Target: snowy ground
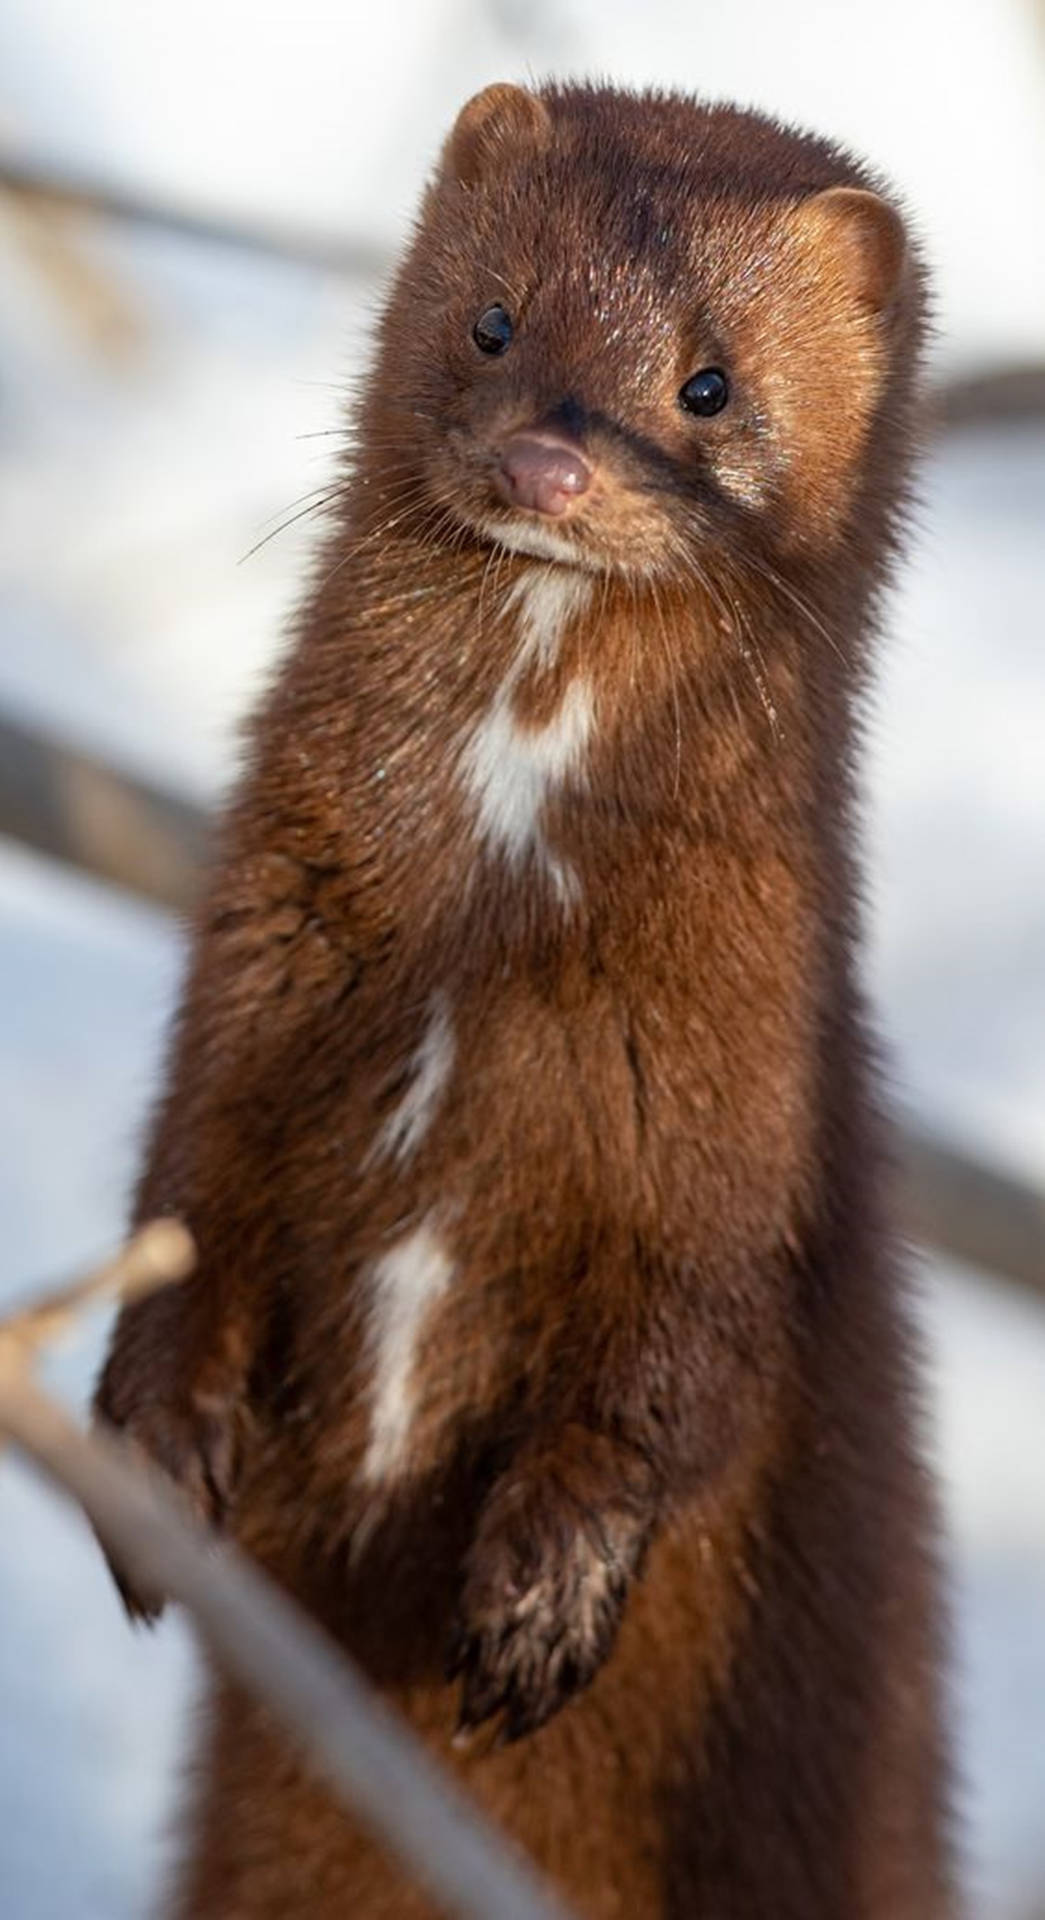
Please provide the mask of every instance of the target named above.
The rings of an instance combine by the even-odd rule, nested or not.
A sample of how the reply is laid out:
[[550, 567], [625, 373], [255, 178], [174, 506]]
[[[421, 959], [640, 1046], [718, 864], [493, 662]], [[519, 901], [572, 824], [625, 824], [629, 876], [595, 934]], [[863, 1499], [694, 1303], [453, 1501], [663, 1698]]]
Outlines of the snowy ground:
[[[240, 567], [240, 556], [325, 473], [327, 439], [298, 439], [335, 423], [340, 378], [356, 366], [366, 302], [335, 282], [157, 240], [106, 234], [79, 248], [117, 308], [119, 327], [57, 315], [19, 246], [0, 228], [0, 270], [14, 295], [0, 313], [0, 350], [8, 367], [0, 448], [0, 701], [203, 796], [218, 791], [231, 765], [234, 721], [271, 662], [299, 574], [307, 529], [291, 528]], [[897, 1089], [916, 1112], [962, 1140], [1045, 1179], [1045, 656], [1042, 651], [1044, 434], [957, 435], [939, 449], [926, 475], [923, 543], [894, 610], [871, 752], [872, 978], [895, 1049]], [[0, 1874], [4, 1920], [134, 1920], [157, 1873], [190, 1686], [189, 1651], [176, 1622], [144, 1640], [126, 1630], [91, 1541], [13, 1462], [0, 1470]], [[974, 1911], [985, 1920], [1027, 1920], [1045, 1884], [1045, 1500], [1045, 1312], [974, 1277], [935, 1267], [926, 1273], [937, 1442], [951, 1517], [958, 1639], [955, 1686]], [[0, 1196], [5, 1224], [4, 1298], [83, 1264], [118, 1239], [135, 1146], [179, 965], [177, 937], [162, 917], [6, 848], [0, 851]], [[62, 1389], [81, 1404], [104, 1330], [93, 1324], [54, 1368]]]

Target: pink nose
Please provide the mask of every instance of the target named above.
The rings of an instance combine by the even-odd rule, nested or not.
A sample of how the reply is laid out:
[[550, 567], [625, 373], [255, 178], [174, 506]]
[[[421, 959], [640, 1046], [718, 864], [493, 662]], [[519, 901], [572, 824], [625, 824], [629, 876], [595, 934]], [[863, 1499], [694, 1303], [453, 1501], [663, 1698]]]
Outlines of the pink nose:
[[520, 433], [509, 438], [501, 449], [494, 484], [501, 498], [509, 505], [533, 510], [551, 516], [562, 515], [572, 499], [584, 493], [590, 485], [591, 472], [578, 448], [569, 442], [536, 433]]

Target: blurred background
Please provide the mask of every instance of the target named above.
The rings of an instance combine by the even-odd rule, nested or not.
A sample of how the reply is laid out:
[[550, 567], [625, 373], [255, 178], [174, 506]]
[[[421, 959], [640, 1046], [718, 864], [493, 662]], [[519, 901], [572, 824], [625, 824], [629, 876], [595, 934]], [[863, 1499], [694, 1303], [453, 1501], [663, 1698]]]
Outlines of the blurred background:
[[[931, 1370], [927, 1426], [944, 1482], [954, 1629], [951, 1705], [959, 1759], [958, 1810], [969, 1911], [984, 1920], [1045, 1917], [1045, 538], [1045, 9], [1040, 0], [745, 0], [643, 0], [398, 0], [394, 8], [264, 0], [182, 0], [177, 8], [107, 0], [1, 0], [0, 41], [0, 1175], [4, 1228], [0, 1306], [85, 1266], [116, 1243], [183, 953], [175, 904], [188, 896], [199, 823], [235, 770], [237, 723], [269, 673], [302, 577], [347, 390], [364, 365], [368, 324], [442, 135], [465, 96], [490, 80], [566, 74], [678, 86], [755, 104], [834, 136], [872, 157], [901, 187], [934, 267], [938, 303], [934, 379], [940, 395], [913, 555], [891, 609], [866, 764], [871, 895], [869, 969], [907, 1130], [908, 1196]], [[193, 1690], [192, 1648], [176, 1619], [148, 1638], [130, 1634], [85, 1526], [11, 1461], [0, 1462], [0, 1885], [4, 1920], [136, 1920], [163, 1870]], [[53, 1361], [51, 1379], [81, 1409], [106, 1328], [92, 1320]]]

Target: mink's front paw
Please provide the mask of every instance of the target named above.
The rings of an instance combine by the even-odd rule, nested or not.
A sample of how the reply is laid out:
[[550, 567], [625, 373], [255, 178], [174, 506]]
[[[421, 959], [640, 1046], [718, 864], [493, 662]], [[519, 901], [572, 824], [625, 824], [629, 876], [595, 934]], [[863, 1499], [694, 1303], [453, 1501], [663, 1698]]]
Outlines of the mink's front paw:
[[[242, 1411], [239, 1393], [199, 1388], [179, 1401], [159, 1393], [130, 1402], [105, 1375], [95, 1401], [96, 1420], [116, 1430], [119, 1437], [141, 1453], [176, 1485], [197, 1517], [212, 1528], [222, 1526], [233, 1495], [240, 1460]], [[131, 1579], [108, 1555], [112, 1573], [130, 1617], [151, 1624], [163, 1609], [163, 1596]]]
[[512, 1741], [539, 1728], [593, 1679], [615, 1642], [631, 1578], [639, 1568], [651, 1526], [650, 1497], [644, 1473], [633, 1459], [623, 1478], [613, 1443], [574, 1428], [560, 1446], [511, 1467], [491, 1489], [467, 1560], [458, 1622], [450, 1650], [447, 1677], [463, 1679], [458, 1733], [464, 1734], [496, 1717], [499, 1741]]

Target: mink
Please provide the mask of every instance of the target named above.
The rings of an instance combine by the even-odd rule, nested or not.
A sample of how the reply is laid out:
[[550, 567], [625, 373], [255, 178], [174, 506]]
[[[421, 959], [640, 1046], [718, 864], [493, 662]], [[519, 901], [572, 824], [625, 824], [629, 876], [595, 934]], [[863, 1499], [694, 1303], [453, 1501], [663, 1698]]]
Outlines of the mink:
[[[920, 1452], [918, 1353], [889, 1203], [889, 1143], [857, 965], [861, 917], [855, 773], [880, 600], [909, 522], [927, 306], [924, 268], [889, 189], [838, 147], [728, 105], [575, 84], [485, 89], [451, 131], [389, 295], [294, 644], [252, 725], [246, 767], [223, 819], [137, 1201], [137, 1217], [180, 1215], [200, 1249], [193, 1279], [121, 1312], [96, 1405], [327, 1627], [586, 1920], [942, 1920], [953, 1912], [934, 1498]], [[431, 1914], [256, 1707], [216, 1675], [172, 1911], [186, 1920]]]

